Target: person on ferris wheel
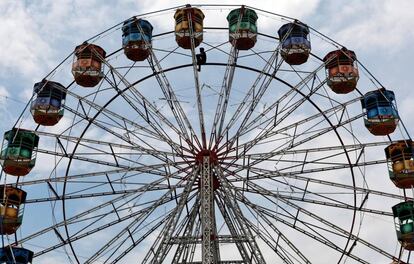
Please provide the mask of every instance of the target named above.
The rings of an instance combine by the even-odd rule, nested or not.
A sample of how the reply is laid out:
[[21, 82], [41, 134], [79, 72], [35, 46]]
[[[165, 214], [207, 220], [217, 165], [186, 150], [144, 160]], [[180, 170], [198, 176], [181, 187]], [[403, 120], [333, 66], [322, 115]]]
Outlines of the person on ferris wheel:
[[199, 73], [201, 70], [201, 65], [204, 65], [206, 62], [207, 58], [206, 54], [204, 50], [204, 48], [200, 48], [200, 53], [196, 55], [197, 62], [198, 68]]

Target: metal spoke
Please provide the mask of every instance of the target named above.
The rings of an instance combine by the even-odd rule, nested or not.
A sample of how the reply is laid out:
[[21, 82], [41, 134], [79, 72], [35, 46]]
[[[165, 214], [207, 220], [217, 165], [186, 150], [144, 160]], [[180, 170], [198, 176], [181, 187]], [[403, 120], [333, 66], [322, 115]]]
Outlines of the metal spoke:
[[[170, 190], [162, 195], [159, 200], [156, 200], [151, 206], [146, 208], [144, 214], [140, 214], [139, 217], [135, 217], [135, 219], [125, 228], [115, 236], [96, 252], [84, 263], [90, 263], [98, 258], [106, 249], [110, 247], [113, 242], [117, 240], [132, 228], [139, 223], [143, 223], [160, 205], [170, 201], [174, 198], [170, 197], [174, 190], [176, 190], [176, 186], [173, 186]], [[183, 192], [183, 195], [186, 195], [188, 198], [188, 193]], [[181, 181], [178, 183], [180, 184], [183, 182]]]
[[[319, 172], [334, 170], [344, 169], [351, 168], [355, 167], [381, 164], [386, 162], [386, 160], [381, 160], [377, 161], [360, 162], [352, 164], [346, 164], [334, 166], [330, 166], [319, 168], [303, 170], [302, 169], [295, 171], [283, 172], [277, 171], [279, 170], [273, 171], [261, 168], [254, 167], [253, 165], [250, 167], [246, 167], [245, 165], [231, 164], [224, 164], [228, 166], [237, 167], [235, 171], [231, 172], [231, 175], [235, 174], [247, 168], [252, 172], [256, 172], [256, 175], [249, 176], [249, 180], [255, 180], [262, 179], [270, 177], [289, 177], [293, 176], [293, 178], [300, 174], [305, 174]], [[229, 181], [237, 181], [236, 179], [232, 179]]]
[[[336, 125], [327, 127], [328, 128], [319, 129], [313, 134], [301, 140], [293, 141], [295, 138], [293, 137], [291, 141], [283, 144], [282, 146], [285, 145], [285, 148], [280, 148], [282, 147], [276, 148], [280, 151], [279, 153], [283, 153], [283, 152], [294, 148], [309, 141], [329, 132], [334, 130], [344, 125], [362, 117], [362, 114], [341, 122]], [[266, 160], [269, 158], [273, 157], [273, 154], [277, 153], [272, 149], [271, 154], [265, 155], [262, 159], [253, 161], [248, 165], [253, 166]], [[248, 151], [248, 150], [254, 146], [251, 141], [249, 144], [244, 145], [242, 155]], [[337, 169], [344, 168], [351, 165], [343, 165], [334, 167]], [[236, 161], [237, 160], [232, 160], [234, 161], [226, 166], [233, 166]], [[382, 163], [386, 161], [374, 161], [373, 164]], [[324, 171], [326, 168], [319, 168], [315, 171]]]
[[20, 243], [24, 243], [37, 237], [60, 227], [62, 227], [66, 224], [69, 224], [82, 218], [86, 216], [104, 208], [129, 197], [135, 194], [139, 194], [144, 193], [165, 180], [166, 179], [159, 179], [155, 181], [135, 190], [135, 192], [131, 193], [126, 193], [104, 203], [96, 206], [92, 208], [78, 214], [70, 218], [66, 219], [66, 221], [62, 221], [35, 233], [19, 240]]
[[[130, 125], [136, 129], [142, 131], [155, 138], [162, 139], [159, 134], [150, 130], [146, 127], [138, 124], [132, 121], [125, 117], [118, 114], [117, 113], [106, 108], [107, 104], [105, 106], [101, 106], [94, 102], [89, 100], [85, 96], [80, 96], [69, 90], [64, 90], [68, 95], [73, 97], [77, 100], [79, 105], [83, 112], [80, 112], [66, 105], [63, 106], [65, 110], [71, 111], [74, 115], [84, 118], [86, 120], [91, 119], [86, 111], [86, 106], [91, 107], [88, 109], [94, 109], [98, 112], [101, 113], [110, 119], [115, 123], [127, 130], [126, 124]], [[110, 103], [117, 95], [109, 101]], [[123, 89], [122, 93], [126, 92]]]
[[[165, 73], [152, 48], [152, 45], [145, 40], [150, 52], [150, 56], [147, 60], [154, 73], [155, 78], [156, 78], [158, 83], [177, 122], [181, 129], [181, 133], [176, 133], [186, 140], [190, 147], [194, 150], [195, 148], [192, 143], [194, 139], [200, 149], [201, 146], [197, 136], [180, 103], [165, 74]], [[141, 34], [145, 34], [139, 23], [136, 24]], [[187, 132], [186, 127], [190, 130], [191, 137], [189, 137]], [[199, 122], [202, 122], [201, 118]]]
[[[109, 170], [101, 171], [86, 173], [64, 176], [50, 178], [30, 181], [20, 182], [18, 186], [23, 186], [46, 183], [64, 183], [65, 181], [70, 182], [76, 182], [76, 180], [84, 179], [86, 183], [91, 181], [87, 179], [95, 177], [103, 177], [107, 180], [110, 175], [121, 173], [125, 174], [129, 172], [137, 172], [138, 174], [142, 174], [146, 173], [167, 178], [182, 179], [181, 173], [186, 172], [191, 167], [184, 167], [181, 169], [174, 172], [168, 171], [166, 164], [156, 164], [152, 165], [146, 165], [135, 167], [129, 166], [131, 167], [121, 169]], [[110, 182], [113, 184], [122, 180], [123, 179], [118, 179]], [[129, 176], [125, 178], [132, 177]]]
[[[141, 117], [145, 121], [151, 126], [154, 131], [163, 138], [165, 142], [166, 142], [178, 152], [180, 152], [180, 148], [177, 148], [173, 140], [169, 137], [168, 133], [164, 131], [158, 120], [160, 120], [176, 133], [179, 137], [186, 138], [188, 137], [180, 131], [170, 122], [168, 118], [163, 115], [156, 107], [118, 72], [112, 68], [112, 72], [113, 72], [117, 75], [132, 94], [134, 96], [130, 99], [125, 93], [121, 93], [121, 95], [128, 103]], [[134, 101], [138, 103], [144, 110], [139, 109], [134, 103]], [[120, 94], [121, 90], [114, 85], [114, 87]], [[192, 144], [187, 139], [187, 142], [192, 149]], [[108, 62], [107, 65], [111, 65]], [[106, 80], [109, 82], [111, 80]]]
[[207, 148], [207, 143], [205, 127], [203, 109], [202, 99], [199, 80], [197, 65], [197, 61], [195, 49], [195, 34], [193, 26], [193, 21], [192, 14], [191, 12], [187, 12], [187, 19], [189, 26], [189, 32], [191, 44], [191, 53], [192, 57], [193, 71], [195, 86], [197, 102], [197, 107], [200, 126], [200, 131], [202, 144], [202, 148], [205, 149]]
[[[260, 193], [260, 192], [249, 189], [248, 191], [243, 188], [236, 188], [237, 190], [242, 191], [249, 193], [254, 193], [260, 195], [268, 196], [272, 193], [271, 197], [277, 198], [281, 198], [294, 201], [299, 201], [299, 202], [315, 204], [339, 208], [351, 210], [355, 210], [363, 212], [366, 212], [374, 214], [389, 216], [393, 216], [391, 212], [371, 209], [366, 208], [361, 206], [357, 207], [343, 202], [337, 201], [334, 199], [329, 199], [335, 202], [330, 202], [301, 197], [297, 197], [290, 195], [284, 195], [276, 193], [269, 191], [269, 193], [265, 194]], [[328, 198], [319, 194], [310, 191], [306, 191], [302, 188], [299, 188], [295, 186], [291, 187], [295, 189], [304, 190], [303, 195], [308, 194], [318, 196], [326, 199]], [[277, 182], [283, 184], [282, 180]]]
[[[264, 219], [265, 221], [272, 229], [277, 235], [277, 241], [271, 236], [265, 236], [261, 230], [257, 227], [249, 220], [247, 220], [250, 228], [274, 251], [285, 263], [294, 263], [294, 261], [289, 258], [289, 254], [286, 249], [279, 245], [279, 240], [281, 237], [290, 248], [305, 262], [302, 263], [311, 263], [293, 244], [274, 226], [272, 222], [267, 219]], [[299, 262], [299, 259], [292, 256], [296, 262]], [[253, 213], [251, 209], [247, 207], [251, 213]], [[265, 228], [262, 223], [259, 224], [264, 228]], [[260, 211], [256, 214], [260, 215]], [[259, 221], [258, 217], [257, 219]]]
[[[133, 244], [125, 250], [110, 263], [116, 263], [120, 260], [125, 256], [141, 242], [150, 234], [157, 229], [153, 228], [152, 227], [151, 233], [147, 233], [143, 236], [139, 237], [139, 238], [137, 241], [133, 240]], [[175, 211], [173, 208], [170, 213], [165, 217], [162, 220], [157, 227], [157, 228], [161, 226], [161, 225], [165, 223], [165, 221], [171, 218], [174, 213], [175, 215]], [[195, 194], [194, 194], [189, 197], [187, 197], [188, 201], [191, 201], [195, 196]], [[121, 247], [128, 238], [125, 239], [125, 240], [120, 243], [119, 247]], [[115, 250], [111, 255], [109, 258], [108, 256], [107, 262], [110, 258], [110, 257], [115, 254]], [[132, 232], [135, 233], [136, 231], [136, 227], [135, 230]], [[181, 198], [182, 200], [182, 195]]]
[[[56, 134], [48, 132], [40, 131], [36, 131], [35, 133], [40, 136], [51, 137], [55, 138], [57, 142], [63, 146], [61, 140], [65, 140], [69, 142], [75, 143], [79, 141], [84, 143], [88, 143], [103, 146], [101, 147], [117, 148], [127, 150], [134, 150], [133, 154], [136, 153], [142, 155], [148, 155], [155, 156], [153, 155], [168, 156], [175, 156], [180, 154], [178, 153], [164, 151], [153, 149], [148, 149], [138, 145], [133, 146], [100, 140], [86, 138], [84, 137], [80, 138], [72, 136], [61, 134]], [[183, 156], [184, 157], [189, 158], [192, 156]], [[89, 145], [83, 145], [87, 147]], [[101, 152], [105, 152], [102, 149]], [[98, 150], [100, 149], [95, 149]]]
[[[157, 250], [154, 255], [152, 262], [153, 263], [161, 264], [166, 256], [167, 254], [168, 245], [172, 236], [183, 209], [187, 202], [188, 197], [195, 181], [197, 177], [198, 171], [199, 170], [195, 170], [192, 175], [183, 192], [183, 194], [178, 204], [173, 213], [166, 224], [162, 233], [163, 238]], [[143, 262], [145, 262], [145, 258], [144, 260]]]
[[[322, 64], [304, 78], [296, 85], [291, 87], [293, 91], [300, 91], [302, 87], [306, 86], [306, 83], [312, 80], [317, 72], [321, 70], [325, 66]], [[254, 92], [254, 86], [253, 86], [246, 95], [243, 102], [236, 111], [235, 114], [229, 122], [226, 128], [223, 132], [224, 134], [231, 127], [240, 114], [242, 110], [242, 108], [246, 103], [249, 98]], [[310, 97], [313, 93], [317, 91], [318, 87], [322, 87], [323, 83], [313, 90], [311, 90], [309, 94], [290, 107], [289, 111], [281, 118], [277, 122], [277, 123], [274, 127], [288, 116]], [[240, 130], [235, 135], [219, 148], [221, 149], [225, 148], [230, 149], [236, 141], [239, 136]], [[269, 80], [273, 79], [275, 75], [270, 75], [272, 78]], [[285, 97], [280, 98], [283, 100]], [[273, 74], [276, 74], [277, 70], [276, 72]], [[244, 123], [248, 121], [246, 120]], [[267, 132], [269, 131], [271, 130], [267, 130]], [[270, 80], [269, 82], [270, 85]]]
[[[94, 159], [76, 155], [63, 152], [60, 152], [42, 149], [38, 149], [38, 153], [48, 154], [53, 156], [57, 156], [69, 158], [96, 164], [109, 166], [112, 167], [116, 167], [126, 169], [131, 169], [131, 166], [127, 165], [123, 165], [115, 162], [109, 162], [102, 160]], [[176, 162], [171, 164], [179, 165], [183, 164], [184, 165], [188, 163], [183, 161], [184, 162]], [[164, 164], [157, 164], [159, 165], [155, 165], [155, 167], [164, 167]], [[143, 168], [150, 169], [151, 169], [151, 166], [145, 166], [144, 164]], [[132, 170], [136, 170], [135, 169], [139, 170], [140, 168], [139, 167], [134, 169], [132, 166]], [[139, 163], [135, 161], [135, 163], [139, 164]]]
[[257, 263], [266, 263], [264, 259], [260, 249], [257, 244], [252, 233], [252, 232], [246, 223], [246, 219], [244, 219], [243, 214], [236, 201], [231, 186], [227, 181], [223, 174], [223, 172], [220, 167], [214, 167], [217, 174], [223, 187], [222, 190], [226, 197], [225, 202], [227, 202], [227, 207], [231, 208], [238, 222], [243, 233], [248, 239], [248, 244], [250, 248], [252, 255]]
[[219, 209], [223, 217], [226, 224], [230, 231], [231, 235], [235, 241], [235, 243], [243, 261], [246, 263], [250, 263], [250, 261], [246, 247], [242, 244], [240, 239], [236, 239], [242, 235], [237, 231], [234, 222], [231, 218], [222, 197], [218, 195], [217, 197], [216, 195], [216, 201]]
[[[113, 195], [135, 193], [138, 191], [135, 189], [128, 189], [126, 190], [119, 190], [104, 192], [98, 192], [74, 195], [68, 194], [63, 197], [61, 196], [54, 196], [46, 198], [38, 198], [30, 199], [25, 202], [28, 204], [35, 203], [48, 202], [61, 200], [82, 199], [99, 197], [103, 196], [107, 197]], [[163, 185], [161, 186], [156, 186], [149, 190], [147, 190], [147, 192], [164, 190], [168, 190], [171, 188], [167, 185]], [[185, 186], [183, 185], [179, 185], [181, 186], [177, 186], [177, 188], [182, 188]]]
[[[210, 136], [210, 147], [211, 149], [214, 139], [216, 139], [215, 145], [218, 141], [217, 135], [218, 137], [221, 133], [223, 127], [229, 99], [233, 82], [235, 69], [235, 65], [237, 64], [237, 60], [239, 51], [232, 45], [231, 51], [230, 51], [226, 68], [217, 104], [212, 128]], [[217, 126], [220, 121], [220, 123], [217, 130]]]
[[289, 222], [284, 219], [277, 216], [277, 214], [272, 214], [267, 211], [262, 207], [258, 205], [252, 203], [247, 200], [246, 200], [244, 196], [241, 201], [254, 210], [254, 211], [263, 213], [266, 217], [270, 217], [275, 220], [286, 225], [287, 226], [292, 228], [313, 239], [341, 253], [345, 253], [348, 256], [357, 261], [360, 263], [370, 264], [366, 261], [356, 256], [351, 253], [346, 252], [341, 248], [331, 241], [322, 238], [310, 232], [303, 229], [297, 225], [294, 224]]
[[[276, 49], [267, 63], [251, 87], [246, 94], [243, 100], [240, 104], [224, 129], [218, 137], [216, 146], [224, 137], [224, 136], [236, 122], [237, 120], [246, 109], [247, 111], [247, 105], [248, 101], [252, 96], [256, 106], [258, 101], [265, 91], [270, 84], [270, 82], [276, 74], [277, 68], [273, 73], [269, 75], [272, 76], [265, 85], [261, 87], [263, 92], [258, 95], [255, 95], [255, 91], [256, 87], [265, 75], [271, 68], [271, 66], [276, 59], [278, 54], [278, 49]], [[249, 111], [246, 115], [245, 121], [242, 123], [246, 122], [251, 113], [254, 109], [253, 104], [248, 111]], [[231, 147], [235, 140], [234, 138], [231, 139], [223, 145], [228, 145]], [[264, 79], [263, 83], [266, 81]], [[254, 97], [257, 96], [257, 98]]]
[[[184, 239], [191, 236], [192, 233], [195, 225], [197, 216], [199, 212], [200, 206], [200, 196], [197, 196], [195, 203], [189, 215], [188, 220], [183, 233], [183, 237]], [[181, 256], [183, 260], [186, 260], [188, 256], [188, 247], [190, 243], [189, 241], [180, 241], [180, 242], [173, 258], [172, 263], [175, 264], [179, 263]], [[172, 240], [174, 239], [173, 237]]]
[[[354, 241], [358, 241], [360, 243], [377, 252], [390, 259], [394, 259], [393, 255], [366, 241], [359, 237], [357, 237], [353, 234], [351, 234], [346, 230], [336, 225], [317, 215], [301, 207], [287, 199], [278, 196], [278, 200], [288, 205], [299, 212], [303, 213], [308, 216], [316, 220], [321, 223], [322, 223], [336, 231], [347, 236], [350, 236]], [[249, 186], [254, 189], [264, 194], [268, 194], [273, 195], [264, 188], [254, 183], [248, 182]]]

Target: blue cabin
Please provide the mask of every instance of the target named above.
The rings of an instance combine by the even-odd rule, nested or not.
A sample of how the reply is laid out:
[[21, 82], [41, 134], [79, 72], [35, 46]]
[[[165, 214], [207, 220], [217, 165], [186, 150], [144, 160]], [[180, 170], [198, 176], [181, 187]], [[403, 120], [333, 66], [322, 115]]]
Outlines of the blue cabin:
[[33, 100], [31, 104], [31, 112], [35, 122], [41, 125], [48, 126], [52, 126], [58, 123], [61, 118], [63, 117], [64, 111], [62, 107], [64, 103], [66, 96], [66, 88], [59, 83], [47, 80], [43, 80], [35, 84], [33, 90], [34, 95]]
[[366, 110], [366, 114], [365, 125], [370, 132], [374, 135], [381, 136], [387, 135], [391, 133], [396, 129], [399, 119], [398, 113], [396, 107], [393, 102], [395, 101], [395, 97], [394, 92], [381, 88], [381, 89], [373, 91], [366, 93], [363, 99], [361, 100], [362, 108]]
[[7, 246], [9, 247], [0, 248], [0, 263], [11, 264], [27, 264], [32, 263], [33, 256], [33, 252], [27, 249], [18, 247], [11, 246]]
[[285, 24], [278, 30], [279, 40], [281, 43], [281, 56], [288, 64], [293, 65], [299, 65], [305, 63], [308, 59], [310, 52], [311, 48], [311, 44], [309, 38], [309, 30], [308, 26], [300, 22], [296, 21], [292, 23]]
[[146, 20], [134, 18], [127, 19], [123, 24], [122, 31], [123, 33], [122, 38], [122, 42], [125, 54], [130, 60], [135, 61], [142, 61], [149, 57], [151, 45], [153, 26]]

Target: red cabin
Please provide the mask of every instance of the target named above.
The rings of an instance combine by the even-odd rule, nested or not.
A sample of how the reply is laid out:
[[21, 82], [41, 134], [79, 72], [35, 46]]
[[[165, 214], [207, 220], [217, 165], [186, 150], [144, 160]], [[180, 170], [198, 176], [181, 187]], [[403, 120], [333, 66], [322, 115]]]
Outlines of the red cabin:
[[106, 55], [106, 52], [100, 47], [96, 45], [87, 43], [86, 42], [75, 48], [75, 59], [72, 66], [72, 73], [74, 77], [77, 84], [84, 87], [94, 87], [100, 82], [103, 77], [102, 68], [102, 62]]
[[328, 79], [328, 85], [335, 93], [340, 94], [345, 94], [353, 91], [356, 87], [359, 78], [359, 74], [358, 69], [355, 63], [356, 59], [356, 54], [352, 51], [344, 48], [342, 49], [329, 52], [323, 59], [325, 63], [325, 67], [327, 71]]

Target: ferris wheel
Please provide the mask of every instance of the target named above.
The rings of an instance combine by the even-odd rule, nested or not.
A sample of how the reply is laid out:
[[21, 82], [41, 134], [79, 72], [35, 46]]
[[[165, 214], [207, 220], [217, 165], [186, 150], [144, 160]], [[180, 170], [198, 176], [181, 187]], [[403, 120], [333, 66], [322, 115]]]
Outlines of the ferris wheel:
[[2, 239], [0, 263], [41, 263], [52, 260], [56, 263], [368, 263], [410, 263], [410, 253], [414, 248], [414, 203], [409, 191], [414, 185], [413, 143], [398, 111], [394, 93], [382, 85], [357, 58], [355, 53], [299, 20], [247, 6], [225, 5], [185, 5], [131, 17], [80, 44], [54, 69], [34, 86], [32, 97], [12, 128], [5, 133], [0, 158], [2, 162], [0, 228]]

